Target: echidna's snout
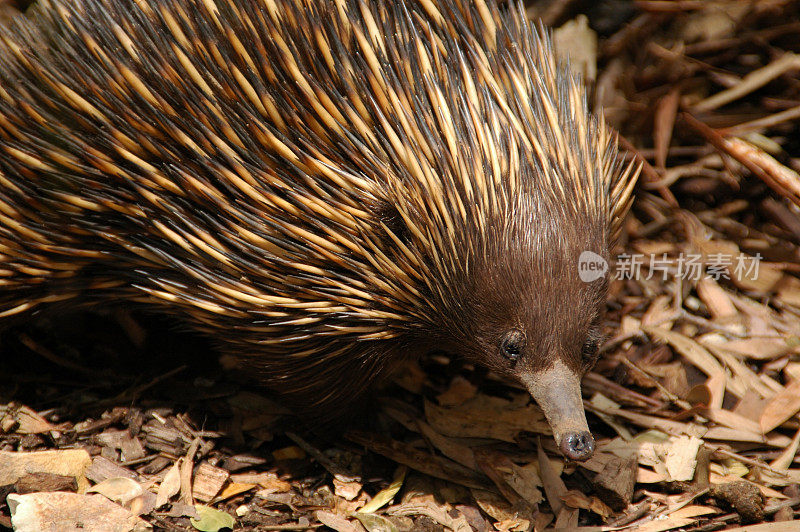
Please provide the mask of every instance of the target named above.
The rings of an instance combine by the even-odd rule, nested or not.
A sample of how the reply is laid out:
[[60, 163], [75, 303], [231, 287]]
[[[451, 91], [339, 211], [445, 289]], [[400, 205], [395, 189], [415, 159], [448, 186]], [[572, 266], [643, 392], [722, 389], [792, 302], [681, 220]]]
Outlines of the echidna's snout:
[[554, 437], [562, 453], [571, 460], [584, 461], [591, 457], [595, 448], [594, 438], [589, 431], [581, 398], [579, 373], [569, 368], [561, 360], [557, 360], [546, 369], [522, 375], [521, 379], [543, 411], [552, 429]]
[[560, 451], [568, 458], [578, 461], [582, 461], [586, 460], [592, 456], [594, 451], [595, 445], [594, 439], [591, 433], [586, 431], [565, 434], [560, 441]]

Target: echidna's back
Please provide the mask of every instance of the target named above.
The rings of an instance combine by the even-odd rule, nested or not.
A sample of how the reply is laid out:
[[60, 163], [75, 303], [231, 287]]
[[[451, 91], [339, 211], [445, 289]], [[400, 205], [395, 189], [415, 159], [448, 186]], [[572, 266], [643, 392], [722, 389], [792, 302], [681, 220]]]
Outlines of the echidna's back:
[[[504, 27], [495, 7], [478, 0], [461, 11], [450, 2], [366, 2], [210, 0], [42, 0], [32, 22], [0, 37], [0, 206], [5, 272], [0, 314], [35, 306], [38, 300], [68, 299], [84, 291], [118, 290], [127, 296], [189, 306], [204, 316], [249, 314], [254, 304], [286, 320], [326, 321], [331, 305], [346, 316], [370, 309], [355, 329], [384, 336], [399, 307], [414, 308], [421, 296], [417, 284], [428, 274], [422, 255], [443, 253], [397, 247], [391, 231], [418, 235], [422, 247], [441, 246], [440, 229], [448, 240], [468, 226], [498, 215], [517, 187], [543, 188], [518, 172], [519, 148], [527, 142], [522, 121], [510, 107], [542, 98], [536, 84], [552, 92], [551, 106], [575, 97], [581, 113], [581, 95], [564, 79], [559, 81], [550, 53], [515, 17]], [[537, 135], [560, 135], [558, 123], [537, 131]], [[508, 76], [515, 61], [520, 69], [541, 68], [542, 75], [521, 71]], [[585, 119], [569, 107], [563, 120]], [[598, 189], [591, 178], [582, 195]]]
[[[253, 304], [269, 305], [277, 301], [318, 301], [329, 280], [320, 283], [319, 272], [352, 276], [345, 247], [331, 241], [344, 240], [352, 247], [355, 236], [371, 229], [372, 208], [380, 203], [376, 182], [387, 162], [369, 113], [371, 88], [364, 76], [365, 64], [350, 65], [354, 18], [343, 24], [333, 3], [174, 0], [162, 1], [42, 0], [28, 23], [0, 36], [0, 212], [0, 251], [4, 256], [6, 289], [0, 297], [0, 315], [36, 305], [36, 299], [56, 300], [103, 289], [129, 290], [138, 279], [136, 297], [170, 299], [214, 313], [232, 314]], [[240, 286], [243, 277], [260, 278], [260, 286]], [[219, 301], [221, 288], [236, 292], [231, 300]], [[372, 137], [369, 147], [357, 129]]]

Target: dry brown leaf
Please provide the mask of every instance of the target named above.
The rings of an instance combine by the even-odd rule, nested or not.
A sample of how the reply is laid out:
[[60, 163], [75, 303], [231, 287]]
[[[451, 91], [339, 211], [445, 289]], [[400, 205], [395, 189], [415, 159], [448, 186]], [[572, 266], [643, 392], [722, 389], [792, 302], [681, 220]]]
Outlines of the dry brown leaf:
[[449, 460], [420, 450], [412, 446], [378, 434], [352, 431], [347, 434], [350, 440], [360, 444], [377, 453], [387, 457], [402, 465], [406, 465], [413, 469], [437, 478], [448, 480], [467, 487], [483, 487], [487, 480], [482, 476]]
[[407, 516], [412, 516], [423, 515], [428, 517], [443, 526], [455, 532], [471, 532], [472, 530], [466, 518], [461, 513], [448, 504], [438, 504], [431, 495], [430, 496], [415, 497], [411, 500], [387, 509], [386, 513], [390, 515]]
[[551, 434], [551, 430], [540, 408], [533, 403], [523, 404], [482, 394], [456, 407], [446, 408], [438, 406], [428, 401], [424, 402], [426, 418], [431, 427], [441, 434], [452, 437], [490, 438], [514, 443], [516, 435], [523, 431]]
[[662, 341], [671, 345], [691, 363], [701, 371], [707, 375], [712, 376], [717, 373], [724, 372], [723, 368], [714, 356], [702, 346], [695, 341], [682, 334], [653, 327], [648, 327], [643, 325], [642, 330], [650, 336]]
[[739, 356], [759, 360], [769, 360], [783, 356], [794, 350], [783, 340], [775, 338], [746, 338], [729, 341], [718, 346]]
[[526, 521], [528, 525], [533, 521], [533, 516], [521, 515], [519, 511], [511, 506], [506, 500], [495, 493], [476, 489], [472, 489], [471, 492], [473, 497], [480, 508], [488, 515], [494, 519], [499, 523], [503, 523], [505, 527], [511, 525], [521, 527]]
[[448, 407], [460, 405], [466, 401], [473, 398], [477, 392], [477, 387], [465, 378], [457, 375], [451, 382], [449, 388], [443, 393], [437, 396], [438, 404], [444, 407]]
[[796, 530], [795, 526], [788, 522], [771, 522], [767, 523], [763, 523], [726, 529], [726, 532], [792, 532]]
[[181, 502], [189, 506], [195, 506], [195, 502], [193, 498], [192, 489], [194, 465], [195, 456], [200, 444], [200, 437], [195, 437], [187, 450], [180, 466], [180, 484]]
[[770, 463], [770, 467], [779, 470], [787, 470], [793, 464], [795, 456], [797, 455], [798, 448], [800, 445], [800, 430], [798, 430], [793, 438], [791, 443], [781, 454], [781, 455]]
[[791, 276], [785, 275], [777, 287], [777, 292], [776, 297], [780, 299], [785, 304], [800, 308], [800, 279]]
[[749, 436], [758, 435], [762, 432], [758, 423], [731, 411], [718, 408], [705, 408], [700, 411], [703, 415], [716, 423], [723, 425], [732, 429], [741, 431], [748, 434]]
[[157, 509], [168, 503], [170, 499], [179, 493], [181, 488], [181, 465], [184, 459], [179, 457], [167, 472], [164, 478], [159, 485], [155, 507]]
[[539, 472], [543, 487], [549, 504], [558, 516], [564, 506], [562, 498], [567, 492], [566, 487], [558, 472], [553, 469], [550, 462], [541, 445], [539, 441], [538, 448], [538, 460]]
[[391, 520], [381, 515], [356, 512], [351, 515], [359, 521], [370, 532], [399, 532], [399, 530]]
[[613, 410], [605, 410], [604, 413], [623, 418], [648, 429], [656, 429], [662, 433], [683, 434], [694, 435], [702, 437], [710, 431], [701, 425], [690, 423], [683, 423], [654, 416], [650, 416], [633, 412], [622, 408]]
[[557, 530], [573, 530], [577, 527], [579, 514], [579, 511], [568, 506], [564, 505], [557, 515], [554, 527]]
[[794, 381], [773, 397], [766, 405], [759, 421], [762, 432], [765, 434], [776, 428], [796, 414], [800, 409], [800, 381]]
[[800, 380], [800, 363], [796, 362], [787, 362], [787, 363], [783, 370], [784, 375], [787, 381]]
[[31, 409], [23, 406], [15, 412], [15, 417], [19, 425], [15, 432], [22, 434], [39, 434], [59, 429], [58, 427], [50, 423], [37, 413]]
[[737, 84], [729, 89], [724, 90], [696, 104], [693, 109], [696, 112], [710, 111], [735, 100], [759, 88], [779, 76], [788, 71], [800, 69], [800, 56], [791, 52], [787, 52], [777, 59], [765, 66], [749, 73]]
[[745, 397], [748, 393], [757, 392], [762, 398], [774, 396], [774, 392], [770, 389], [756, 373], [745, 364], [736, 356], [731, 354], [714, 344], [705, 342], [709, 339], [705, 338], [701, 340], [707, 349], [717, 357], [733, 373], [733, 377], [728, 376], [727, 381], [727, 391], [740, 398]]
[[114, 477], [106, 480], [88, 489], [86, 493], [99, 493], [114, 502], [123, 506], [127, 506], [134, 499], [143, 495], [144, 491], [143, 487], [138, 482], [126, 477]]
[[654, 144], [656, 151], [656, 165], [661, 169], [665, 169], [668, 148], [671, 140], [679, 103], [680, 99], [680, 88], [676, 86], [665, 96], [658, 101], [655, 114], [654, 125]]
[[530, 521], [522, 518], [514, 518], [507, 520], [501, 521], [494, 524], [495, 529], [499, 532], [527, 532], [530, 528]]
[[323, 524], [328, 527], [337, 532], [366, 532], [366, 530], [362, 524], [358, 521], [352, 521], [327, 511], [318, 510], [315, 514], [316, 518]]
[[[613, 416], [598, 412], [594, 413], [615, 430], [622, 438], [629, 440], [633, 438], [633, 436], [629, 430], [623, 425], [615, 421]], [[620, 408], [619, 404], [599, 393], [594, 394], [590, 400], [590, 404], [602, 410], [614, 410]]]
[[641, 320], [642, 328], [651, 327], [657, 327], [668, 330], [672, 329], [675, 315], [675, 309], [670, 304], [670, 296], [663, 295], [655, 298], [651, 303]]
[[585, 509], [593, 512], [605, 519], [613, 514], [613, 510], [604, 503], [594, 496], [588, 496], [577, 490], [570, 490], [562, 497], [562, 501], [568, 506], [574, 509]]
[[[216, 503], [236, 496], [251, 490], [257, 487], [257, 485], [253, 484], [233, 482], [229, 482], [211, 503]], [[267, 494], [275, 493], [275, 492], [265, 488]]]
[[724, 397], [727, 390], [728, 377], [726, 371], [719, 371], [708, 378], [705, 384], [710, 394], [710, 401], [708, 404], [709, 407], [715, 409], [721, 409], [723, 404]]
[[41, 532], [45, 530], [57, 530], [61, 531], [78, 530], [85, 532], [136, 532], [150, 530], [151, 526], [140, 518], [131, 514], [128, 510], [112, 502], [102, 495], [83, 495], [65, 492], [42, 492], [23, 495], [13, 494], [7, 496], [15, 532]]
[[700, 299], [704, 302], [714, 320], [724, 320], [729, 319], [738, 315], [736, 308], [726, 290], [721, 287], [718, 282], [709, 277], [699, 279], [696, 285], [696, 290]]
[[391, 483], [380, 491], [374, 495], [375, 496], [359, 510], [359, 513], [364, 514], [375, 512], [393, 500], [402, 487], [404, 483], [408, 470], [407, 466], [401, 465], [396, 469]]
[[431, 427], [422, 421], [418, 421], [418, 427], [420, 431], [430, 442], [435, 447], [444, 455], [458, 463], [472, 470], [478, 470], [473, 451], [469, 447], [458, 442], [453, 439], [443, 436], [437, 432]]
[[685, 365], [679, 361], [671, 363], [655, 366], [651, 365], [647, 366], [647, 370], [660, 375], [663, 386], [676, 397], [683, 398], [690, 402], [692, 401], [686, 396], [690, 392], [687, 374]]
[[538, 468], [536, 464], [529, 464], [525, 466], [521, 466], [511, 463], [511, 469], [510, 473], [504, 473], [504, 479], [524, 500], [530, 504], [536, 504], [544, 500], [541, 492], [538, 488], [542, 486], [542, 482], [538, 472]]
[[290, 483], [280, 479], [276, 473], [270, 472], [262, 472], [260, 473], [246, 473], [232, 474], [229, 479], [233, 482], [244, 484], [257, 484], [263, 488], [271, 491], [275, 493], [282, 493], [290, 491], [293, 487]]
[[772, 434], [765, 436], [761, 434], [755, 434], [740, 430], [719, 426], [708, 429], [702, 437], [706, 440], [714, 440], [734, 442], [744, 442], [757, 443], [778, 448], [784, 448], [792, 442], [790, 437], [779, 434]]
[[716, 509], [710, 507], [689, 505], [679, 509], [670, 514], [665, 517], [660, 514], [657, 519], [640, 525], [636, 528], [636, 532], [661, 532], [689, 525], [697, 521], [697, 517], [717, 513]]
[[[723, 150], [745, 166], [779, 194], [786, 197], [796, 204], [800, 204], [800, 175], [794, 170], [782, 164], [766, 152], [752, 143], [738, 138], [726, 138], [719, 142], [715, 142], [715, 146]], [[775, 279], [767, 277], [766, 281], [775, 280], [774, 285], [765, 285], [762, 281], [762, 273], [760, 269], [758, 278], [751, 277], [742, 280], [757, 282], [757, 286], [763, 289], [766, 286], [771, 290], [780, 278]], [[765, 267], [766, 272], [780, 273], [779, 268]], [[737, 286], [747, 289], [746, 283]], [[799, 54], [795, 58], [800, 59]]]
[[[737, 403], [733, 410], [734, 413], [756, 423], [757, 424], [766, 405], [768, 400], [760, 396], [754, 391], [751, 390]], [[759, 429], [760, 432], [760, 425], [758, 425]]]

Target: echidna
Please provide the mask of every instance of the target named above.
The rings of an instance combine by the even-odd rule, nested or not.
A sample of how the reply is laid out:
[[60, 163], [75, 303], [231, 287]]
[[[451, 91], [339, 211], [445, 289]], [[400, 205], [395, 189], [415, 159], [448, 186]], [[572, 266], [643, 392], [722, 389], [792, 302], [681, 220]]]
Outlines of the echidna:
[[139, 303], [181, 317], [219, 342], [222, 350], [248, 368], [297, 411], [325, 416], [350, 404], [405, 359], [436, 349], [457, 353], [524, 384], [543, 409], [564, 455], [577, 460], [589, 458], [595, 446], [582, 409], [579, 380], [597, 354], [607, 281], [580, 282], [577, 257], [586, 250], [605, 257], [628, 203], [636, 172], [619, 164], [615, 142], [601, 121], [588, 113], [582, 83], [557, 64], [548, 39], [528, 22], [521, 4], [513, 2], [504, 13], [490, 0], [39, 0], [32, 14], [0, 34], [0, 318], [62, 301]]

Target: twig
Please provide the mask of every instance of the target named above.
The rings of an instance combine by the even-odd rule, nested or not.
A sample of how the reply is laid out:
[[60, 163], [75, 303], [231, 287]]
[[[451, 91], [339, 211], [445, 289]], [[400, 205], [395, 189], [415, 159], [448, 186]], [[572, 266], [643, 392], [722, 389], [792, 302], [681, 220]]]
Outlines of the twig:
[[724, 138], [716, 131], [707, 125], [701, 122], [688, 113], [684, 113], [683, 117], [687, 123], [691, 127], [722, 152], [732, 157], [761, 179], [776, 192], [800, 206], [800, 175], [777, 162], [771, 157], [751, 144], [737, 138]]
[[770, 115], [757, 119], [746, 122], [727, 128], [718, 131], [722, 134], [740, 134], [752, 131], [769, 128], [790, 120], [800, 119], [800, 104], [798, 106]]
[[720, 92], [696, 104], [693, 108], [693, 112], [705, 112], [715, 109], [742, 97], [765, 85], [772, 80], [789, 71], [800, 68], [800, 56], [791, 52], [786, 52], [783, 56], [763, 67], [748, 74], [735, 86]]

